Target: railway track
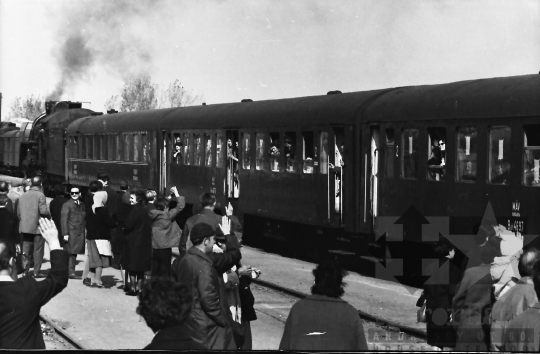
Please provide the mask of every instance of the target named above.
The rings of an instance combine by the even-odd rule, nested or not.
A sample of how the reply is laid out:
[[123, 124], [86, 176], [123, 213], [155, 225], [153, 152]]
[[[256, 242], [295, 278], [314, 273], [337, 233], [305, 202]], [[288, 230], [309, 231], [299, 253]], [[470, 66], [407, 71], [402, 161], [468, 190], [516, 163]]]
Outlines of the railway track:
[[69, 350], [72, 349], [77, 349], [82, 350], [86, 349], [84, 346], [71, 336], [60, 326], [46, 316], [40, 314], [39, 319], [47, 325], [54, 330], [55, 334], [63, 339], [71, 348], [65, 348]]

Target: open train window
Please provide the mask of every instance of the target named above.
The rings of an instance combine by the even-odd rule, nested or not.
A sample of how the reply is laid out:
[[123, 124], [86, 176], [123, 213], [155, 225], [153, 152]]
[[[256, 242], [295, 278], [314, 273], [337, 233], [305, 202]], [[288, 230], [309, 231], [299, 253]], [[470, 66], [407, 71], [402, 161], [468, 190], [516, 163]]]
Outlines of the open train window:
[[93, 157], [93, 137], [91, 136], [86, 136], [87, 145], [86, 148], [87, 154], [86, 158], [88, 159], [92, 159]]
[[386, 147], [385, 162], [386, 160], [385, 167], [385, 178], [394, 178], [394, 168], [396, 152], [395, 137], [395, 133], [393, 128], [389, 128], [391, 129], [386, 129]]
[[194, 150], [194, 165], [199, 166], [202, 164], [202, 158], [203, 152], [202, 139], [200, 134], [193, 134]]
[[285, 143], [284, 147], [286, 160], [286, 172], [296, 172], [296, 146], [297, 148], [296, 141], [296, 132], [286, 132], [284, 139]]
[[103, 160], [107, 160], [108, 147], [107, 144], [107, 137], [106, 135], [102, 135], [99, 137], [100, 143], [100, 159]]
[[183, 164], [183, 153], [184, 147], [183, 143], [181, 139], [181, 134], [179, 133], [174, 133], [173, 136], [173, 163], [176, 164]]
[[192, 150], [191, 146], [190, 135], [189, 133], [186, 133], [182, 136], [184, 136], [184, 142], [183, 140], [184, 146], [184, 157], [183, 155], [184, 161], [184, 165], [190, 165], [191, 163], [191, 150]]
[[142, 162], [148, 162], [149, 160], [149, 145], [147, 135], [146, 133], [142, 133], [141, 136], [142, 158]]
[[442, 181], [444, 176], [446, 173], [446, 128], [441, 128], [437, 127], [435, 128], [427, 128], [428, 134], [428, 142], [427, 179], [434, 181]]
[[124, 134], [124, 157], [124, 161], [130, 161], [130, 150], [132, 149], [131, 140], [132, 135], [130, 134]]
[[309, 131], [303, 131], [302, 134], [302, 140], [303, 144], [302, 148], [303, 162], [303, 173], [310, 174], [314, 174], [314, 143], [313, 132]]
[[280, 158], [281, 150], [280, 133], [278, 132], [271, 132], [270, 135], [270, 147], [269, 152], [271, 171], [275, 172], [279, 172], [280, 170]]
[[78, 152], [79, 147], [78, 144], [78, 138], [77, 136], [73, 136], [72, 154], [72, 158], [77, 158], [79, 157]]
[[209, 134], [204, 134], [205, 144], [205, 164], [207, 167], [211, 167], [212, 165], [212, 136]]
[[133, 134], [133, 159], [135, 162], [139, 162], [140, 160], [140, 134]]
[[492, 184], [501, 184], [503, 185], [511, 183], [509, 178], [511, 163], [510, 164], [511, 134], [511, 128], [507, 126], [496, 126], [490, 127], [489, 134], [489, 147], [488, 170], [488, 181]]
[[523, 149], [524, 153], [523, 164], [523, 183], [525, 186], [540, 187], [540, 176], [539, 172], [540, 168], [540, 127], [539, 123], [534, 125], [524, 125], [524, 145]]
[[266, 153], [265, 155], [266, 149], [265, 134], [263, 133], [257, 133], [256, 136], [256, 170], [265, 170], [265, 159]]
[[87, 157], [87, 137], [83, 135], [81, 135], [81, 150], [80, 157], [84, 159], [88, 158]]
[[106, 135], [107, 143], [108, 156], [108, 160], [114, 160], [114, 141], [115, 143], [114, 136], [112, 135]]
[[323, 174], [327, 174], [328, 172], [328, 148], [329, 150], [328, 143], [328, 132], [326, 131], [321, 131], [320, 134], [319, 138], [320, 148], [320, 173]]
[[93, 159], [98, 160], [100, 159], [100, 136], [96, 135], [94, 135], [93, 138]]
[[401, 177], [405, 179], [417, 179], [419, 170], [419, 129], [403, 129], [402, 134], [402, 141], [401, 143], [402, 147], [401, 160]]
[[251, 137], [250, 133], [242, 133], [242, 168], [244, 169], [248, 169], [248, 171], [251, 167], [251, 146], [250, 141], [251, 143]]
[[224, 134], [220, 133], [216, 133], [216, 166], [219, 168], [224, 168], [225, 164], [225, 139]]
[[476, 181], [477, 171], [477, 140], [478, 136], [476, 127], [459, 127], [457, 130], [457, 153], [456, 157], [457, 167], [457, 181], [473, 183]]
[[116, 144], [115, 143], [116, 149], [115, 148], [116, 154], [116, 159], [117, 161], [121, 161], [122, 159], [122, 155], [123, 149], [125, 149], [121, 143], [121, 138], [120, 134], [115, 134], [115, 138]]

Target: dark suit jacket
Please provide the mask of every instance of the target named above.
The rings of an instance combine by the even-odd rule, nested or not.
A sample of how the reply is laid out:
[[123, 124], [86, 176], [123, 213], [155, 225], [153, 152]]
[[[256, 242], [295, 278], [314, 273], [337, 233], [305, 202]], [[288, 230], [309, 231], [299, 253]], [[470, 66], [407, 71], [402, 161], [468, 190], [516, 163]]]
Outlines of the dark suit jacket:
[[0, 281], [0, 349], [45, 349], [38, 316], [41, 308], [52, 298], [59, 293], [68, 285], [68, 268], [69, 256], [64, 250], [54, 250], [50, 252], [51, 270], [46, 279], [39, 282], [32, 278], [28, 277], [21, 278], [15, 282]]
[[58, 195], [60, 196], [57, 196], [51, 201], [49, 206], [52, 219], [58, 231], [58, 236], [60, 243], [60, 244], [63, 248], [64, 244], [63, 236], [61, 233], [61, 212], [63, 204], [67, 201], [69, 200], [62, 195]]
[[155, 336], [150, 344], [143, 349], [148, 350], [202, 350], [206, 352], [207, 348], [192, 339], [190, 334], [181, 326], [175, 326], [160, 330]]
[[20, 244], [19, 229], [19, 221], [16, 215], [12, 212], [7, 209], [7, 207], [3, 207], [5, 208], [0, 208], [0, 239], [6, 239], [10, 241], [14, 244]]
[[106, 206], [111, 216], [118, 210], [119, 204], [119, 200], [117, 192], [113, 190], [110, 186], [107, 186], [102, 189], [107, 193], [107, 201], [105, 206]]

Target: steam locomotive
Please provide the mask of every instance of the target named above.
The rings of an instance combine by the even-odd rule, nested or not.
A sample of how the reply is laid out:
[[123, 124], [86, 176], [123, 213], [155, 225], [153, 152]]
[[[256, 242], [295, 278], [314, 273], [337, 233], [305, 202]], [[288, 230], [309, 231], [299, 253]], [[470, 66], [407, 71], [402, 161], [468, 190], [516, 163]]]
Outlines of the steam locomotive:
[[132, 187], [152, 188], [164, 195], [174, 185], [185, 198], [189, 207], [198, 204], [201, 193], [210, 191], [216, 194], [220, 205], [231, 203], [244, 225], [245, 243], [253, 245], [269, 244], [288, 254], [306, 253], [314, 257], [330, 253], [337, 254], [356, 265], [414, 254], [425, 258], [431, 243], [422, 241], [422, 230], [435, 228], [435, 234], [471, 235], [474, 226], [480, 223], [488, 207], [492, 209], [499, 223], [526, 234], [539, 233], [540, 165], [540, 74], [484, 79], [436, 85], [402, 87], [351, 93], [334, 92], [321, 96], [197, 106], [125, 113], [101, 114], [64, 104], [69, 109], [52, 111], [34, 124], [28, 143], [36, 149], [38, 162], [48, 179], [86, 187], [100, 169], [109, 173], [112, 187], [118, 187], [121, 180], [127, 180]]

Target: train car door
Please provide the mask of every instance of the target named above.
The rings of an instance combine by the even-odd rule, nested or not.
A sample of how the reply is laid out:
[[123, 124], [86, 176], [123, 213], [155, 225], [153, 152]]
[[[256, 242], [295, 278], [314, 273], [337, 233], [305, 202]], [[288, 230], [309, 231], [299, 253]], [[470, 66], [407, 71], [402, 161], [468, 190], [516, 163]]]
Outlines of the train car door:
[[372, 233], [377, 229], [377, 225], [379, 194], [379, 177], [380, 133], [380, 126], [363, 125], [362, 129], [363, 133], [363, 155], [364, 163], [362, 167], [363, 169], [363, 211], [364, 224], [363, 231]]
[[234, 199], [238, 199], [240, 195], [239, 161], [239, 137], [238, 130], [226, 130], [227, 144], [227, 161], [226, 194], [227, 198]]
[[379, 126], [372, 126], [371, 129], [370, 150], [370, 154], [371, 168], [370, 167], [371, 175], [370, 177], [371, 181], [371, 187], [370, 200], [371, 204], [372, 224], [372, 228], [375, 229], [376, 221], [378, 214], [378, 196], [379, 178], [378, 174], [379, 158], [379, 152], [380, 144], [379, 140], [380, 130]]
[[162, 134], [162, 148], [160, 156], [160, 191], [164, 194], [162, 195], [167, 195], [167, 185], [170, 179], [170, 165], [169, 167], [171, 153], [169, 147], [171, 138], [170, 133], [163, 131]]

